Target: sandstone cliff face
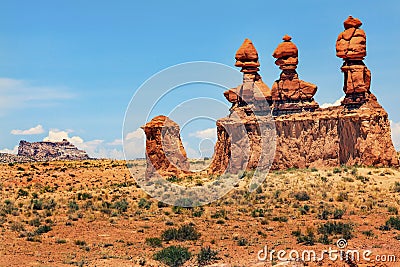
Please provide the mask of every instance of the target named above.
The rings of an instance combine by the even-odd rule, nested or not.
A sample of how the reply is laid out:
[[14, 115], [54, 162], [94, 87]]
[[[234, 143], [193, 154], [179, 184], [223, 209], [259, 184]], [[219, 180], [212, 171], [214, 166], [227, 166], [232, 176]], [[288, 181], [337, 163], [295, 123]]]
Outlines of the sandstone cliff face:
[[18, 156], [28, 158], [34, 161], [40, 161], [63, 160], [83, 160], [90, 159], [86, 152], [78, 149], [71, 143], [64, 139], [63, 141], [59, 142], [35, 142], [31, 143], [24, 140], [20, 141], [18, 149]]
[[384, 110], [375, 100], [371, 100], [359, 109], [349, 110], [342, 106], [325, 109], [319, 109], [314, 112], [310, 112], [277, 117], [275, 121], [277, 136], [277, 148], [274, 163], [271, 169], [283, 169], [295, 167], [299, 168], [336, 166], [345, 165], [388, 166], [397, 166], [399, 162], [391, 139], [390, 126], [387, 113]]

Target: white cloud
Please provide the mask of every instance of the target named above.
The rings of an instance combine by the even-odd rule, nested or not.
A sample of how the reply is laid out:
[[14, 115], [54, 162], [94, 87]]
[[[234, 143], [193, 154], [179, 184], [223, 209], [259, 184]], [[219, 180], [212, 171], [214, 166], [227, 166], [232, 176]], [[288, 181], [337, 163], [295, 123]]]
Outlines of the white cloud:
[[124, 147], [124, 151], [127, 159], [144, 158], [145, 156], [145, 135], [143, 130], [139, 128], [134, 131], [130, 132], [126, 134], [125, 139], [123, 143]]
[[396, 150], [400, 151], [400, 122], [396, 122], [390, 121], [391, 127], [392, 138], [394, 145], [396, 149]]
[[208, 129], [197, 131], [193, 133], [190, 133], [189, 136], [198, 137], [196, 138], [205, 139], [209, 139], [216, 140], [217, 136], [217, 129], [215, 128], [208, 128]]
[[10, 110], [14, 109], [18, 109], [29, 107], [34, 107], [53, 106], [57, 104], [57, 100], [61, 100], [73, 98], [75, 96], [69, 92], [67, 88], [57, 86], [53, 87], [45, 86], [39, 86], [35, 85], [28, 81], [8, 78], [0, 78], [0, 115], [4, 115], [6, 113]]
[[82, 138], [78, 136], [75, 136], [69, 137], [69, 133], [71, 133], [71, 131], [61, 131], [57, 129], [53, 129], [49, 131], [48, 136], [43, 139], [43, 141], [58, 142], [63, 141], [61, 140], [65, 139], [69, 141], [76, 146], [79, 147], [79, 145], [83, 144], [84, 142]]
[[18, 146], [16, 146], [12, 149], [7, 149], [7, 148], [0, 150], [0, 153], [16, 154], [18, 153]]
[[114, 141], [107, 143], [107, 145], [114, 146], [121, 146], [123, 144], [122, 139], [115, 139]]
[[35, 135], [44, 133], [44, 129], [43, 129], [42, 125], [38, 125], [36, 126], [26, 130], [22, 130], [16, 129], [11, 131], [11, 134], [16, 135]]
[[344, 96], [342, 97], [334, 102], [335, 103], [325, 103], [319, 106], [322, 108], [326, 108], [334, 106], [340, 106], [342, 101], [344, 100]]

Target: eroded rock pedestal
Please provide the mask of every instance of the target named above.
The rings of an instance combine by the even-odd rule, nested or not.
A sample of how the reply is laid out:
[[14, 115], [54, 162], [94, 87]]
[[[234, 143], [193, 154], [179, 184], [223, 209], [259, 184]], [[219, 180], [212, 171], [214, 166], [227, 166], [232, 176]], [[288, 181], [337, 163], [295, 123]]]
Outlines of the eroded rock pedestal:
[[273, 54], [273, 57], [276, 58], [275, 64], [282, 70], [279, 80], [275, 81], [272, 87], [271, 96], [272, 94], [273, 108], [273, 114], [276, 116], [286, 114], [297, 113], [303, 111], [312, 111], [318, 108], [319, 106], [314, 100], [314, 96], [317, 91], [317, 86], [311, 83], [300, 80], [296, 71], [298, 63], [298, 49], [296, 45], [291, 42], [292, 37], [285, 35], [282, 43], [278, 45]]
[[158, 175], [167, 177], [174, 176], [181, 176], [189, 172], [189, 164], [186, 153], [183, 147], [180, 137], [180, 129], [178, 125], [167, 117], [162, 115], [155, 117], [145, 125], [141, 127], [144, 131], [146, 136], [146, 156], [147, 162], [146, 177], [150, 177]]
[[359, 27], [363, 24], [359, 19], [349, 16], [344, 22], [344, 26], [345, 30], [339, 34], [336, 44], [336, 55], [344, 61], [341, 69], [344, 74], [344, 85], [343, 89], [346, 94], [342, 104], [350, 108], [356, 108], [360, 106], [368, 100], [368, 95], [370, 94], [371, 72], [365, 65], [363, 61], [367, 53], [366, 50], [366, 33]]

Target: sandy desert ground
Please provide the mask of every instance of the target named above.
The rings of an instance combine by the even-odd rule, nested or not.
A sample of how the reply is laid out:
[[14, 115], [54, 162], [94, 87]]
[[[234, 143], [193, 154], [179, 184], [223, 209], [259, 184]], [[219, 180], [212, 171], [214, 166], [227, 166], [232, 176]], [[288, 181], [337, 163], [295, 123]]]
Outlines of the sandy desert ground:
[[[272, 171], [262, 186], [252, 193], [246, 191], [247, 172], [236, 188], [220, 200], [204, 207], [184, 208], [169, 206], [149, 197], [135, 182], [128, 170], [124, 161], [95, 160], [88, 161], [12, 164], [0, 164], [0, 266], [166, 266], [169, 257], [181, 257], [159, 252], [172, 246], [188, 259], [182, 266], [267, 266], [282, 264], [274, 254], [273, 261], [259, 262], [256, 254], [266, 245], [273, 250], [312, 249], [318, 252], [334, 246], [337, 239], [344, 237], [348, 240], [348, 248], [361, 250], [370, 249], [374, 255], [395, 256], [400, 260], [400, 170], [391, 168], [345, 167], [338, 168]], [[307, 266], [400, 266], [400, 263], [362, 262], [357, 264], [325, 260], [321, 262], [307, 262]], [[145, 172], [145, 161], [132, 162], [137, 178]], [[192, 182], [201, 183], [213, 177], [191, 177]], [[208, 161], [200, 160], [193, 162], [197, 169], [207, 165]], [[303, 266], [303, 263], [283, 263], [289, 266]], [[169, 266], [179, 266], [176, 261]]]

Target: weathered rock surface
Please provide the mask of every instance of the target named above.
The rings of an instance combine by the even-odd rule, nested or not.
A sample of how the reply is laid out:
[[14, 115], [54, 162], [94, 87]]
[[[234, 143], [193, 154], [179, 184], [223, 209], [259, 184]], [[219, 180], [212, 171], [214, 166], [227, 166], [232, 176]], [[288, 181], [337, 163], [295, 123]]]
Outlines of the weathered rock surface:
[[236, 60], [235, 66], [241, 67], [241, 72], [243, 72], [243, 84], [242, 84], [235, 88], [230, 89], [224, 92], [224, 95], [228, 101], [232, 103], [231, 112], [238, 112], [240, 113], [249, 112], [249, 110], [246, 111], [243, 107], [246, 106], [258, 107], [258, 111], [269, 109], [269, 102], [271, 99], [271, 91], [267, 85], [263, 82], [261, 77], [258, 73], [259, 67], [258, 54], [253, 44], [249, 39], [245, 39], [241, 47], [237, 50], [235, 58]]
[[298, 60], [298, 49], [296, 45], [291, 42], [291, 37], [286, 34], [283, 38], [283, 42], [278, 45], [273, 54], [273, 57], [276, 58], [275, 64], [282, 70], [279, 80], [276, 80], [273, 85], [271, 91], [271, 98], [273, 102], [273, 114], [276, 115], [286, 114], [300, 112], [306, 110], [314, 110], [320, 106], [315, 102], [313, 97], [317, 91], [317, 86], [311, 83], [300, 80], [296, 71]]
[[27, 157], [21, 156], [16, 155], [7, 153], [0, 153], [0, 163], [16, 163], [29, 162], [33, 161], [32, 159]]
[[85, 160], [90, 158], [84, 150], [80, 150], [68, 141], [64, 139], [63, 141], [59, 142], [33, 142], [31, 143], [23, 140], [19, 142], [18, 152], [18, 156], [28, 158], [34, 161], [40, 161], [63, 160]]
[[180, 176], [189, 173], [189, 162], [187, 161], [187, 157], [180, 138], [180, 130], [178, 125], [166, 116], [161, 115], [156, 117], [155, 117], [145, 125], [141, 127], [144, 131], [146, 136], [146, 158], [147, 162], [146, 177], [151, 177], [156, 175], [167, 176]]
[[336, 53], [337, 57], [342, 58], [344, 62], [341, 69], [344, 74], [344, 85], [343, 89], [346, 95], [342, 103], [344, 105], [355, 108], [366, 102], [370, 92], [371, 76], [371, 72], [364, 64], [363, 60], [367, 54], [366, 49], [366, 35], [364, 31], [359, 28], [362, 24], [360, 20], [351, 16], [349, 16], [344, 23], [345, 30], [339, 34], [336, 43]]

